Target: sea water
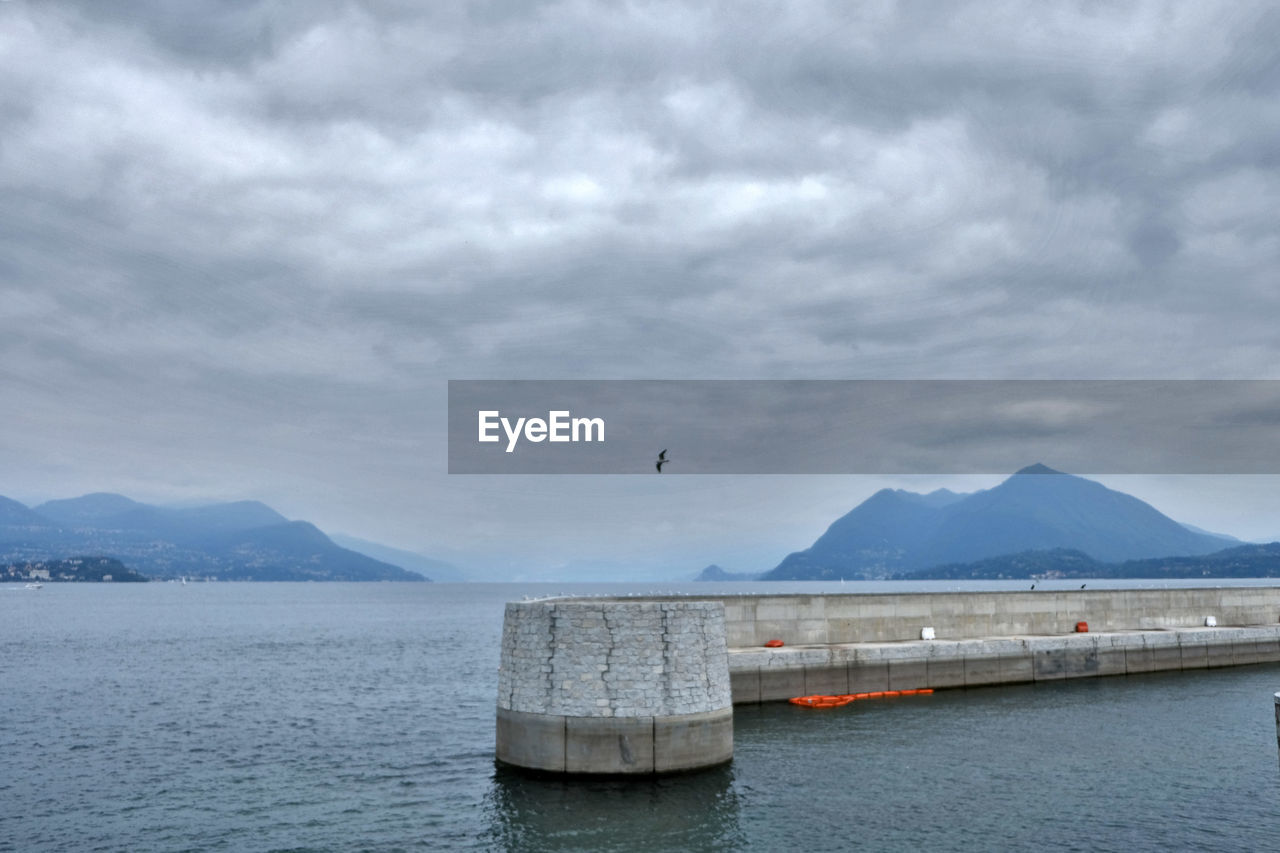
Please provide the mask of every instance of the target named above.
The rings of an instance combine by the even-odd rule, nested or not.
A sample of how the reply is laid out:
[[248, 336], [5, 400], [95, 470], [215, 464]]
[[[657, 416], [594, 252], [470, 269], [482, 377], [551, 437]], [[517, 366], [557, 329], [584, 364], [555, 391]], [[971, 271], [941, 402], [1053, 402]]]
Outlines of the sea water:
[[[643, 593], [652, 585], [282, 584], [47, 584], [40, 590], [0, 587], [0, 851], [360, 850], [665, 851], [730, 850], [1053, 850], [1057, 851], [1280, 850], [1280, 776], [1272, 698], [1280, 686], [1280, 664], [938, 692], [818, 711], [780, 704], [735, 708], [735, 759], [723, 769], [655, 780], [603, 781], [532, 778], [495, 767], [493, 757], [496, 674], [504, 601], [558, 592]], [[904, 589], [904, 585], [788, 585], [755, 586], [766, 591]], [[742, 585], [685, 585], [689, 592], [743, 591]], [[912, 589], [979, 588], [942, 582]]]

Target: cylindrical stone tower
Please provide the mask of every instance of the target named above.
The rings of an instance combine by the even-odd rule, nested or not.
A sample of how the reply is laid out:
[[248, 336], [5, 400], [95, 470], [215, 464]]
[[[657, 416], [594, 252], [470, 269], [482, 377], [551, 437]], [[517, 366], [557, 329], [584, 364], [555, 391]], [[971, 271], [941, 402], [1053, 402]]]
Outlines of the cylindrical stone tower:
[[500, 762], [525, 768], [569, 774], [650, 774], [682, 771], [722, 764], [733, 758], [732, 711], [723, 603], [706, 601], [598, 599], [553, 599], [507, 604], [505, 613], [497, 709], [496, 755]]

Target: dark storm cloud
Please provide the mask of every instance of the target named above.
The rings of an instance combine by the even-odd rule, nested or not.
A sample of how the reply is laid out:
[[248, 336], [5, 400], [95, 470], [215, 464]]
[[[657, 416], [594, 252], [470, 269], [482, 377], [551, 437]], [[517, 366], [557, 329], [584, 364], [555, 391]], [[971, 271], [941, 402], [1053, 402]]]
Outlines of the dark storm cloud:
[[[387, 456], [341, 457], [332, 438], [317, 442], [310, 472], [305, 449], [316, 435], [383, 433], [390, 444], [443, 471], [443, 380], [452, 377], [1272, 377], [1277, 360], [1274, 222], [1280, 130], [1280, 15], [1270, 4], [596, 3], [231, 2], [159, 0], [135, 3], [0, 2], [0, 348], [9, 406], [25, 413], [7, 443], [33, 480], [105, 464], [73, 437], [116, 435], [131, 448], [174, 445], [182, 431], [282, 480], [358, 483], [424, 508], [421, 482], [358, 473], [396, 469]], [[135, 451], [138, 480], [162, 486], [166, 465]], [[82, 400], [139, 413], [130, 422], [83, 414]], [[189, 491], [235, 487], [193, 465]], [[238, 452], [211, 436], [210, 417], [241, 440]]]

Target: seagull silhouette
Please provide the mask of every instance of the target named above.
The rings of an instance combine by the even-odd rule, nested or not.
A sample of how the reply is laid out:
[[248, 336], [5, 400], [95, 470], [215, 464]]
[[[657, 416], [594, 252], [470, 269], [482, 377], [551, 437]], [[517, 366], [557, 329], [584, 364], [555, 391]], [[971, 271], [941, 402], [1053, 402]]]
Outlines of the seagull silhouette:
[[667, 461], [666, 456], [667, 450], [663, 449], [658, 456], [656, 464], [656, 469], [660, 474], [662, 471], [662, 467]]

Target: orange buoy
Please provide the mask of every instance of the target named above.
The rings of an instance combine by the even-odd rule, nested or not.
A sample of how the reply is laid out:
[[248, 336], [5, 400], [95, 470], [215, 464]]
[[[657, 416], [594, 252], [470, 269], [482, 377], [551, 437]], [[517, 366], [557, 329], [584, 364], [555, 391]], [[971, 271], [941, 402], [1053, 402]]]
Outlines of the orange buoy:
[[1078, 633], [1085, 633], [1089, 630], [1087, 622], [1083, 621], [1076, 622], [1075, 631]]
[[784, 646], [784, 642], [779, 639], [771, 639], [764, 644], [765, 647], [770, 648], [778, 648]]

